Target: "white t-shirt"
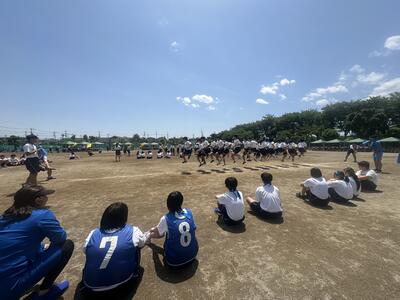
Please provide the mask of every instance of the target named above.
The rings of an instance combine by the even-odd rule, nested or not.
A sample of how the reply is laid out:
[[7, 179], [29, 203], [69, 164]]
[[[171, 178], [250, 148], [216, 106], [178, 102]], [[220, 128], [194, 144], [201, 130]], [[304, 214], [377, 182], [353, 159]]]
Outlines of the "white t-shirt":
[[228, 215], [231, 220], [237, 221], [241, 220], [244, 216], [244, 211], [245, 209], [243, 199], [243, 194], [239, 191], [235, 191], [237, 192], [228, 192], [224, 194], [218, 196], [218, 203], [224, 205], [226, 209]]
[[334, 189], [338, 195], [345, 199], [352, 199], [353, 197], [353, 189], [349, 181], [348, 183], [343, 180], [331, 180], [333, 181], [328, 181], [328, 187]]
[[35, 145], [34, 144], [26, 143], [23, 147], [23, 151], [26, 153], [31, 153], [35, 151], [36, 151], [34, 154], [26, 154], [26, 158], [31, 158], [38, 157], [37, 152], [37, 149]]
[[260, 207], [265, 211], [273, 213], [280, 212], [284, 211], [282, 210], [280, 198], [279, 189], [273, 185], [267, 184], [268, 185], [261, 186], [257, 188], [256, 193], [256, 201], [260, 203]]
[[365, 176], [369, 177], [369, 178], [376, 186], [378, 183], [378, 174], [373, 170], [364, 171], [360, 170], [356, 172], [357, 177], [358, 176]]
[[186, 141], [184, 144], [184, 149], [189, 150], [193, 149], [192, 148], [192, 143], [190, 141]]
[[354, 196], [358, 196], [360, 194], [361, 190], [361, 183], [360, 185], [358, 189], [357, 190], [357, 185], [355, 180], [351, 177], [349, 177], [349, 182], [352, 187], [353, 190], [353, 194]]
[[310, 178], [303, 182], [303, 185], [308, 188], [309, 188], [311, 193], [317, 197], [322, 200], [325, 200], [329, 198], [328, 187], [328, 185], [326, 181], [323, 177], [318, 177], [320, 178]]

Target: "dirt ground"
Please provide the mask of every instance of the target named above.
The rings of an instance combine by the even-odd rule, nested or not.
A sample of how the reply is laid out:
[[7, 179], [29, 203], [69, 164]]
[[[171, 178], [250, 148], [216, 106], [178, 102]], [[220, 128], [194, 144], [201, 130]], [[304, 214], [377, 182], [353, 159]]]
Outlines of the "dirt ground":
[[[73, 256], [61, 277], [70, 280], [71, 286], [63, 298], [73, 300], [84, 264], [83, 243], [89, 231], [98, 226], [104, 208], [114, 201], [125, 201], [129, 206], [129, 222], [145, 231], [157, 224], [160, 218], [166, 211], [166, 198], [168, 193], [175, 190], [181, 191], [185, 197], [184, 206], [192, 208], [198, 228], [196, 232], [200, 247], [197, 263], [189, 268], [179, 272], [168, 271], [163, 268], [160, 255], [149, 247], [143, 248], [141, 265], [145, 269], [137, 291], [128, 298], [147, 299], [400, 299], [400, 204], [399, 193], [400, 167], [395, 165], [395, 154], [384, 154], [384, 173], [380, 175], [379, 193], [363, 193], [358, 200], [346, 205], [331, 203], [327, 210], [311, 206], [294, 196], [299, 189], [299, 183], [308, 177], [310, 167], [317, 166], [322, 169], [324, 176], [330, 178], [334, 170], [350, 166], [356, 169], [356, 164], [343, 162], [344, 153], [330, 152], [308, 152], [304, 158], [297, 159], [295, 164], [275, 160], [267, 162], [251, 162], [245, 165], [228, 162], [226, 167], [209, 164], [200, 168], [194, 158], [186, 165], [177, 160], [138, 160], [134, 157], [122, 157], [121, 163], [114, 163], [112, 153], [95, 154], [94, 158], [81, 154], [82, 159], [70, 162], [65, 154], [49, 155], [54, 164], [56, 180], [42, 183], [47, 187], [56, 189], [56, 194], [50, 196], [49, 203], [76, 246]], [[239, 189], [247, 196], [252, 196], [260, 184], [260, 173], [268, 169], [274, 175], [274, 184], [280, 188], [284, 212], [284, 223], [277, 224], [266, 222], [246, 212], [245, 227], [233, 230], [221, 227], [216, 222], [217, 218], [212, 211], [215, 205], [214, 196], [225, 191], [224, 180], [227, 176], [235, 176], [239, 181]], [[27, 172], [24, 167], [0, 169], [0, 211], [4, 211], [12, 202], [10, 195], [17, 190], [25, 179]], [[359, 153], [359, 159], [371, 160], [371, 153]], [[40, 173], [39, 178], [44, 181], [46, 174]], [[163, 240], [156, 240], [155, 244], [162, 246]]]

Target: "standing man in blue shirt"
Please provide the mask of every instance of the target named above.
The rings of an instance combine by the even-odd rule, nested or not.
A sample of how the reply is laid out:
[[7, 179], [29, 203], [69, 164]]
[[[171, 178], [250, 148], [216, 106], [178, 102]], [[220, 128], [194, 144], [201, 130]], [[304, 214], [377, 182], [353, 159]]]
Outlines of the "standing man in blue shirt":
[[[15, 192], [13, 205], [0, 216], [0, 298], [9, 300], [18, 299], [43, 279], [38, 292], [34, 292], [31, 296], [32, 300], [56, 299], [64, 293], [69, 286], [69, 281], [53, 284], [71, 257], [74, 247], [73, 241], [67, 239], [67, 235], [52, 211], [47, 208], [48, 195], [54, 193], [54, 190], [48, 190], [40, 186], [26, 186]], [[42, 243], [45, 238], [50, 239], [50, 245], [46, 250]]]
[[373, 138], [371, 142], [370, 146], [373, 152], [373, 158], [375, 166], [375, 170], [377, 173], [381, 173], [382, 171], [382, 167], [383, 149], [381, 143], [375, 138]]

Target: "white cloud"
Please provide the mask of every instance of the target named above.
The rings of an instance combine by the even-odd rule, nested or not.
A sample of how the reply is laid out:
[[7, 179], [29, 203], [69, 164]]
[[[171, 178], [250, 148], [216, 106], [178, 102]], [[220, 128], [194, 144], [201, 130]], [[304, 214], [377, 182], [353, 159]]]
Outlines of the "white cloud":
[[178, 52], [181, 48], [181, 44], [176, 41], [174, 41], [170, 43], [170, 50], [173, 52]]
[[216, 110], [216, 107], [212, 105], [209, 105], [207, 108], [207, 110], [213, 111]]
[[307, 102], [314, 101], [320, 97], [325, 96], [329, 94], [344, 93], [348, 92], [348, 90], [345, 85], [339, 84], [334, 84], [336, 85], [329, 86], [325, 88], [318, 88], [311, 92], [305, 95], [302, 99], [303, 101]]
[[386, 48], [390, 50], [400, 50], [400, 35], [395, 35], [397, 36], [392, 36], [386, 39], [384, 46]]
[[323, 107], [328, 105], [331, 103], [326, 99], [323, 99], [316, 101], [316, 105], [320, 107]]
[[293, 80], [289, 80], [286, 78], [284, 78], [280, 80], [280, 85], [283, 86], [293, 84], [297, 81]]
[[284, 94], [279, 94], [279, 96], [281, 99], [282, 100], [286, 100], [287, 98], [288, 97]]
[[383, 96], [396, 92], [400, 92], [400, 77], [398, 77], [384, 82], [379, 85], [380, 86], [375, 87], [370, 96]]
[[384, 79], [385, 75], [381, 73], [372, 72], [368, 74], [359, 74], [357, 77], [357, 81], [363, 84], [367, 84], [374, 85], [378, 84]]
[[263, 105], [269, 104], [269, 102], [263, 99], [259, 98], [257, 100], [256, 98], [256, 103], [259, 104], [265, 104]]
[[214, 102], [214, 100], [212, 96], [205, 95], [201, 95], [197, 94], [192, 97], [193, 102], [194, 101], [196, 101], [206, 104], [210, 104]]
[[199, 108], [200, 106], [200, 105], [196, 103], [192, 103], [191, 106], [194, 108]]
[[379, 50], [375, 50], [371, 52], [370, 52], [368, 56], [371, 57], [376, 57], [385, 56], [389, 53], [378, 51]]
[[355, 73], [362, 73], [366, 70], [359, 65], [357, 64], [355, 65], [353, 65], [349, 70], [350, 72]]
[[279, 89], [279, 84], [276, 82], [271, 85], [267, 86], [263, 85], [260, 90], [260, 94], [261, 93], [265, 95], [266, 94], [273, 94], [275, 95]]

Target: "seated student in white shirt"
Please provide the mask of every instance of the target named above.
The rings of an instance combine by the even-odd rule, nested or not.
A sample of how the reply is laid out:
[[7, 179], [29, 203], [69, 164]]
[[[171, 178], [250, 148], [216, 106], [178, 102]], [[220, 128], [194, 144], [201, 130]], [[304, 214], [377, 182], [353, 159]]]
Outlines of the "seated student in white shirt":
[[11, 154], [11, 156], [10, 157], [7, 165], [10, 166], [18, 166], [20, 163], [19, 159], [17, 158], [15, 154]]
[[221, 217], [223, 222], [227, 225], [236, 225], [241, 223], [244, 219], [244, 207], [243, 194], [239, 191], [237, 191], [237, 187], [238, 183], [237, 179], [233, 177], [228, 177], [225, 181], [225, 185], [229, 192], [216, 196], [218, 208], [215, 208], [215, 212]]
[[350, 183], [349, 177], [345, 176], [345, 175], [343, 171], [338, 171], [334, 172], [334, 178], [328, 181], [328, 192], [330, 196], [332, 201], [344, 203], [347, 202], [353, 198], [353, 189]]
[[283, 211], [280, 199], [280, 195], [279, 190], [276, 186], [272, 185], [273, 175], [264, 171], [261, 175], [261, 178], [264, 185], [257, 188], [256, 193], [256, 199], [249, 197], [246, 198], [247, 203], [249, 204], [252, 211], [258, 215], [264, 218], [269, 219], [278, 219], [282, 217], [282, 213]]
[[378, 181], [378, 177], [377, 173], [373, 170], [370, 169], [370, 165], [369, 162], [365, 161], [360, 161], [358, 164], [360, 170], [356, 173], [361, 183], [361, 191], [375, 191], [377, 187]]
[[345, 176], [347, 176], [348, 177], [353, 190], [353, 199], [356, 198], [357, 198], [361, 191], [361, 182], [355, 172], [353, 168], [349, 167], [344, 169]]
[[304, 181], [300, 186], [302, 187], [302, 191], [296, 194], [296, 196], [309, 202], [314, 205], [319, 206], [324, 206], [328, 205], [329, 201], [328, 185], [319, 168], [312, 168], [310, 171], [311, 178]]
[[166, 153], [165, 157], [166, 159], [170, 159], [172, 157], [172, 153], [169, 149]]
[[157, 159], [160, 159], [164, 157], [164, 153], [162, 149], [159, 149], [157, 155]]
[[9, 159], [4, 156], [6, 155], [0, 155], [0, 167], [6, 167], [8, 165], [9, 161]]
[[153, 155], [152, 151], [150, 149], [147, 153], [146, 159], [147, 158], [148, 159], [152, 159]]

